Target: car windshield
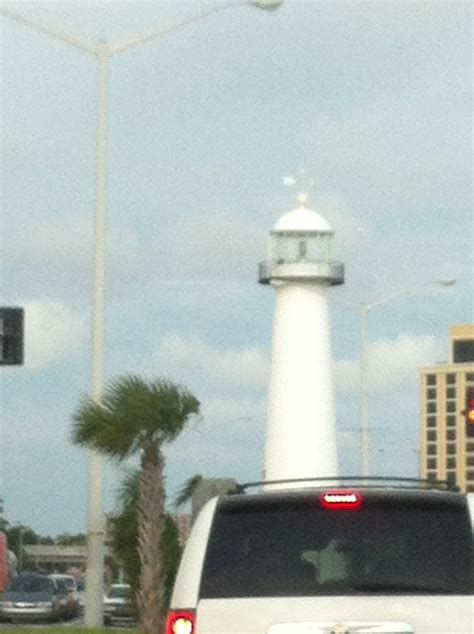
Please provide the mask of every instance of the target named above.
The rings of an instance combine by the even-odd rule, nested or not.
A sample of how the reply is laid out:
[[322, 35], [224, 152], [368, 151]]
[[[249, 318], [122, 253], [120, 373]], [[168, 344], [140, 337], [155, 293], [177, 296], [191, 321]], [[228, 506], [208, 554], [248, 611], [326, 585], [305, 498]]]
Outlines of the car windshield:
[[56, 577], [55, 579], [60, 586], [66, 588], [67, 590], [71, 590], [75, 589], [75, 583], [73, 579], [68, 577]]
[[70, 584], [69, 580], [68, 580], [64, 578], [60, 578], [56, 577], [54, 580], [60, 592], [66, 592], [70, 589], [72, 589], [72, 587]]
[[49, 578], [37, 576], [39, 577], [33, 576], [25, 577], [17, 576], [12, 580], [6, 591], [31, 593], [34, 592], [53, 592], [53, 584]]
[[128, 598], [130, 591], [129, 587], [125, 586], [112, 586], [108, 595], [111, 598]]
[[323, 508], [307, 498], [296, 502], [277, 501], [224, 505], [217, 512], [206, 556], [200, 591], [202, 598], [269, 596], [295, 596], [404, 593], [437, 594], [464, 594], [473, 592], [473, 548], [471, 527], [466, 507], [458, 504], [448, 505], [443, 508], [436, 504], [392, 501], [368, 503], [356, 510]]

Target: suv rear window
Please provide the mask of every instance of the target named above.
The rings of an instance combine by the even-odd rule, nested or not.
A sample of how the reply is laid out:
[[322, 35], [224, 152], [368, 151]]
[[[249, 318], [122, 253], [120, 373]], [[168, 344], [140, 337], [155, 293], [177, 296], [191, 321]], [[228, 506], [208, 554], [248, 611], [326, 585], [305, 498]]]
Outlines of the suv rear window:
[[309, 494], [277, 494], [241, 496], [222, 500], [218, 506], [207, 550], [200, 589], [201, 598], [304, 596], [407, 593], [434, 594], [469, 594], [473, 592], [473, 545], [471, 524], [465, 500], [461, 495], [420, 492], [397, 494], [376, 492], [364, 493], [361, 506], [356, 509], [328, 509], [321, 506], [318, 493]]

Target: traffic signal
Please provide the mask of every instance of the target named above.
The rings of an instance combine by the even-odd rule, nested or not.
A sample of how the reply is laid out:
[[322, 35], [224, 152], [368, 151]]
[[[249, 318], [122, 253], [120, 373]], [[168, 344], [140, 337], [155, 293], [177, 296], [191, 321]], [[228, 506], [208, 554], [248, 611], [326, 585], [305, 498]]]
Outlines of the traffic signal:
[[467, 387], [466, 390], [466, 408], [463, 412], [465, 418], [466, 424], [466, 435], [469, 437], [474, 437], [474, 387]]
[[23, 363], [24, 351], [24, 312], [23, 308], [17, 307], [0, 307], [0, 365], [19, 365]]

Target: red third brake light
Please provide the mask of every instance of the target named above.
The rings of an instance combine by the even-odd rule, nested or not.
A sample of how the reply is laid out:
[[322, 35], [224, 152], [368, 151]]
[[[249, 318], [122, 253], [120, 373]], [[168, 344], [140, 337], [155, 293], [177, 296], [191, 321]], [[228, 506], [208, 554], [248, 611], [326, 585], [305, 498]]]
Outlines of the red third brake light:
[[195, 615], [194, 611], [188, 610], [170, 610], [167, 620], [165, 634], [196, 634], [195, 623]]
[[360, 493], [354, 491], [342, 490], [343, 491], [335, 490], [327, 491], [321, 494], [320, 498], [320, 502], [322, 506], [328, 509], [355, 509], [360, 507], [362, 503], [362, 497]]

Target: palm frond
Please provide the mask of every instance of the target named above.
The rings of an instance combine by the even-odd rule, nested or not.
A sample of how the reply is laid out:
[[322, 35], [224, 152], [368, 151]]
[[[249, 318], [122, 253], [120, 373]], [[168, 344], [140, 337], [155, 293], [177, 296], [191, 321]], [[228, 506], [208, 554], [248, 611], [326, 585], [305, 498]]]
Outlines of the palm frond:
[[139, 469], [127, 470], [118, 491], [118, 497], [120, 506], [123, 512], [132, 511], [136, 512], [138, 507], [139, 489], [140, 471]]
[[126, 375], [112, 380], [106, 385], [100, 404], [90, 399], [83, 399], [73, 414], [73, 428], [72, 439], [75, 444], [91, 447], [103, 453], [121, 460], [148, 446], [160, 447], [163, 443], [172, 441], [182, 430], [192, 415], [199, 414], [200, 403], [189, 391], [167, 380], [159, 379], [148, 382], [136, 375]]
[[197, 474], [188, 479], [179, 490], [177, 495], [174, 501], [174, 505], [178, 507], [182, 506], [191, 499], [197, 487], [203, 479], [203, 475]]

